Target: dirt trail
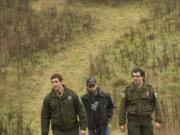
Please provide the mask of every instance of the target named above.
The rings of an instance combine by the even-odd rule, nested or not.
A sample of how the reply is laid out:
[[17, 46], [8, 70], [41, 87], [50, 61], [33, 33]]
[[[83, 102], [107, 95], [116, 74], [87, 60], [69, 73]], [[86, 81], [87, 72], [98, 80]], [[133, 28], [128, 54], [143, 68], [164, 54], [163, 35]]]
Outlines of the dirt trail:
[[69, 87], [73, 89], [81, 96], [85, 91], [85, 86], [84, 81], [87, 76], [89, 72], [89, 66], [90, 54], [94, 56], [98, 54], [103, 46], [108, 45], [112, 45], [115, 40], [120, 38], [124, 32], [124, 27], [134, 27], [140, 20], [142, 14], [139, 8], [135, 7], [128, 6], [128, 7], [119, 8], [103, 7], [92, 7], [90, 8], [92, 11], [97, 13], [98, 19], [98, 23], [94, 27], [94, 31], [89, 35], [82, 35], [77, 39], [71, 42], [72, 46], [62, 51], [57, 55], [56, 55], [53, 63], [49, 64], [47, 68], [42, 70], [36, 77], [34, 81], [35, 83], [33, 87], [28, 89], [36, 88], [36, 90], [28, 90], [32, 92], [26, 94], [32, 95], [25, 99], [26, 104], [25, 107], [25, 117], [33, 120], [32, 123], [33, 127], [40, 132], [40, 113], [42, 102], [44, 97], [49, 91], [50, 85], [49, 78], [51, 74], [56, 72], [61, 73], [64, 77], [64, 82]]

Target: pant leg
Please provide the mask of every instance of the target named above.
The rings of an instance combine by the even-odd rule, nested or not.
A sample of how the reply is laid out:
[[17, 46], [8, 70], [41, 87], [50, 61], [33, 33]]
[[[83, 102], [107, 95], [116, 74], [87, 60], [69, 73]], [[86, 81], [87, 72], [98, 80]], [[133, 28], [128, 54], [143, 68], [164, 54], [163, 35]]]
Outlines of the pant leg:
[[95, 129], [97, 130], [93, 130], [88, 128], [88, 134], [91, 135], [110, 135], [109, 132], [109, 128], [107, 127], [102, 127], [100, 128]]
[[139, 122], [137, 121], [129, 120], [128, 123], [128, 135], [141, 135], [141, 126]]
[[60, 131], [55, 129], [54, 131], [53, 129], [53, 135], [62, 135]]
[[88, 128], [88, 135], [96, 135], [96, 132], [93, 130]]
[[145, 121], [144, 122], [142, 128], [142, 135], [154, 135], [153, 131], [153, 127], [151, 121], [152, 120], [147, 120]]
[[62, 130], [54, 129], [53, 131], [53, 135], [79, 135], [79, 129], [77, 128], [72, 128], [74, 129]]
[[110, 135], [109, 128], [107, 127], [102, 127], [101, 130], [101, 134], [99, 135]]

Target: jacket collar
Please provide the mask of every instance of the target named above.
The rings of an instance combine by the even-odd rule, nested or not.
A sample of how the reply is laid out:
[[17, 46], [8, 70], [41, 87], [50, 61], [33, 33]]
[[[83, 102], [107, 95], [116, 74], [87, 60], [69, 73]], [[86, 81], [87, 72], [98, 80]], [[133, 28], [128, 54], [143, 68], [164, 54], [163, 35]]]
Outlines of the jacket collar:
[[[66, 98], [68, 95], [69, 94], [68, 89], [65, 85], [64, 85], [63, 84], [64, 90], [62, 97], [62, 98]], [[58, 97], [58, 96], [53, 88], [51, 91], [51, 97]]]
[[97, 92], [99, 96], [103, 97], [104, 95], [102, 91], [98, 86], [97, 88]]
[[148, 87], [147, 86], [146, 82], [144, 82], [141, 88], [139, 88], [135, 87], [134, 83], [132, 82], [130, 85], [130, 87], [131, 91], [135, 89], [137, 90], [141, 90], [139, 91], [144, 90]]

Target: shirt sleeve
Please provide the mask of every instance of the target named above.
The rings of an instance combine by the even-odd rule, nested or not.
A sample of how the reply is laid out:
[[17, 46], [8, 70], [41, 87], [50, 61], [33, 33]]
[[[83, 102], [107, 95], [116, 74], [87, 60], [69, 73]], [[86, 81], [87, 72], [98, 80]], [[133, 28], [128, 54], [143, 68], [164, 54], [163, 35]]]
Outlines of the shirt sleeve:
[[50, 109], [47, 98], [45, 98], [43, 102], [41, 113], [41, 129], [42, 135], [48, 135], [50, 122]]
[[107, 114], [108, 118], [111, 118], [113, 114], [113, 111], [115, 107], [111, 97], [108, 95], [107, 98], [107, 103], [108, 101], [107, 108]]
[[119, 124], [120, 126], [126, 124], [126, 98], [125, 100], [126, 96], [125, 92], [122, 92], [121, 94], [121, 98], [119, 112]]
[[159, 100], [158, 95], [156, 91], [153, 92], [154, 99], [154, 103], [155, 115], [155, 121], [161, 124], [163, 123], [163, 116], [162, 113], [163, 115], [162, 111], [162, 107]]
[[80, 130], [85, 130], [87, 126], [87, 118], [85, 109], [83, 104], [80, 98], [76, 95], [75, 96], [75, 105], [74, 103], [75, 107], [75, 110], [79, 118], [79, 122]]

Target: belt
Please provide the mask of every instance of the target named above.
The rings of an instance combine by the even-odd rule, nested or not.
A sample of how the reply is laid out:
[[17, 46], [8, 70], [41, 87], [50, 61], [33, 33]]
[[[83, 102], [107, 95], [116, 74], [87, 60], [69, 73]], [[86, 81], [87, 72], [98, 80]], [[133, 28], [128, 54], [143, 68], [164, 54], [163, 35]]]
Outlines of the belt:
[[127, 116], [128, 120], [142, 120], [147, 119], [152, 120], [152, 119], [151, 115], [143, 115], [129, 114], [129, 112]]

